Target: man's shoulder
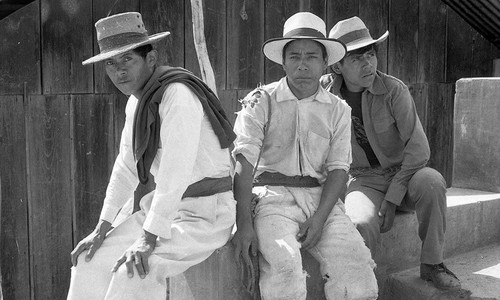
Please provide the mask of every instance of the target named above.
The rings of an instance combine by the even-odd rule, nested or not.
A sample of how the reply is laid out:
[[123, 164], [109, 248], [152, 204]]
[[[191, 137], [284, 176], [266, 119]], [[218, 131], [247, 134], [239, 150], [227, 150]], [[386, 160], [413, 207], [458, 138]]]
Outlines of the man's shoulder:
[[388, 74], [378, 71], [377, 70], [377, 74], [384, 84], [388, 89], [389, 90], [396, 88], [408, 88], [406, 84], [403, 81], [398, 78]]
[[326, 91], [328, 94], [330, 98], [331, 103], [335, 106], [342, 110], [348, 110], [352, 109], [350, 107], [345, 100], [334, 94], [328, 91]]

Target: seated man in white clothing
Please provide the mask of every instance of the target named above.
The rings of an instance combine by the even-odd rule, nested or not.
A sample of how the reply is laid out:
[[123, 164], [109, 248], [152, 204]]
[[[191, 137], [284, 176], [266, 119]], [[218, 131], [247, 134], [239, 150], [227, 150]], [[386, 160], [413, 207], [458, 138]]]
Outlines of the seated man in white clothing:
[[[319, 79], [328, 66], [340, 60], [345, 54], [345, 47], [341, 42], [326, 38], [326, 27], [323, 20], [311, 13], [303, 12], [291, 16], [284, 24], [283, 37], [267, 40], [263, 47], [263, 52], [268, 59], [283, 66], [286, 76], [280, 80], [264, 86], [251, 93], [243, 100], [244, 106], [238, 115], [235, 125], [237, 136], [233, 153], [236, 160], [234, 183], [235, 197], [237, 201], [237, 231], [233, 239], [236, 249], [237, 258], [242, 257], [245, 266], [251, 266], [250, 255], [256, 255], [259, 251], [260, 291], [263, 299], [306, 300], [306, 275], [302, 268], [301, 248], [307, 250], [320, 262], [320, 271], [326, 282], [324, 288], [326, 299], [376, 299], [378, 292], [377, 283], [373, 272], [374, 264], [361, 236], [345, 213], [344, 205], [339, 199], [344, 189], [351, 160], [350, 134], [351, 130], [350, 109], [346, 103], [320, 86]], [[253, 216], [251, 207], [252, 191], [259, 197]]]
[[[71, 254], [73, 265], [68, 299], [166, 299], [166, 280], [205, 260], [218, 248], [224, 245], [230, 237], [235, 218], [235, 202], [231, 188], [229, 146], [236, 137], [216, 95], [199, 79], [185, 69], [157, 65], [157, 51], [153, 49], [151, 44], [167, 36], [168, 32], [148, 35], [139, 13], [124, 13], [101, 19], [95, 24], [101, 53], [85, 61], [83, 65], [103, 61], [109, 78], [122, 93], [129, 95], [126, 110], [126, 119], [120, 143], [120, 150], [111, 175], [99, 220], [95, 230], [78, 244]], [[112, 223], [140, 182], [147, 183], [150, 172], [154, 177], [157, 189], [142, 198], [139, 210], [113, 228]]]

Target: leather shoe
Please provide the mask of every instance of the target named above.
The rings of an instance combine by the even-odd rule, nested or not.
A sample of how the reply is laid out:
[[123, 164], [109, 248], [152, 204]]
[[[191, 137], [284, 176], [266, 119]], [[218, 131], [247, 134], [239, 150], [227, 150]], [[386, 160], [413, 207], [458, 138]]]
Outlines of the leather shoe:
[[420, 276], [422, 280], [428, 281], [432, 281], [435, 287], [442, 290], [456, 290], [461, 289], [461, 285], [459, 280], [456, 275], [447, 268], [443, 263], [433, 265], [427, 264], [420, 264]]

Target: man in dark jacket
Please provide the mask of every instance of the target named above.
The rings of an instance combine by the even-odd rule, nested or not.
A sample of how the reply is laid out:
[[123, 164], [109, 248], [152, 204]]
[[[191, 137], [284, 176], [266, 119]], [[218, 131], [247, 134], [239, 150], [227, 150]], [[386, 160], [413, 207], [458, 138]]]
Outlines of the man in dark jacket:
[[456, 276], [443, 265], [443, 252], [446, 222], [446, 182], [439, 172], [426, 166], [430, 155], [429, 145], [407, 86], [398, 79], [377, 70], [377, 45], [387, 39], [388, 31], [377, 39], [373, 39], [362, 20], [357, 17], [340, 21], [331, 29], [329, 37], [340, 40], [346, 44], [347, 54], [341, 61], [333, 65], [333, 73], [321, 77], [322, 85], [334, 94], [346, 100], [352, 109], [352, 130], [351, 141], [353, 157], [345, 200], [346, 212], [354, 222], [374, 256], [380, 234], [391, 230], [396, 209], [409, 210], [416, 210], [419, 225], [418, 232], [422, 243], [420, 273], [422, 279], [433, 282], [435, 286], [441, 289], [460, 289], [460, 283]]

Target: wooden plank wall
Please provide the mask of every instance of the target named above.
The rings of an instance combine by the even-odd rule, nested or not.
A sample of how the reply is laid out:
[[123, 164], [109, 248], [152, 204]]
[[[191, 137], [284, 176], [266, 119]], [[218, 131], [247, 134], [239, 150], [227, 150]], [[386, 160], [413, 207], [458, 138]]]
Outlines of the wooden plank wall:
[[[184, 66], [199, 74], [194, 45], [189, 1], [133, 0], [109, 1], [86, 0], [78, 1], [52, 0], [38, 0], [0, 21], [0, 116], [1, 238], [0, 242], [2, 286], [5, 299], [64, 299], [69, 282], [70, 270], [69, 253], [77, 242], [92, 230], [96, 223], [108, 180], [118, 148], [126, 100], [106, 77], [102, 64], [82, 66], [81, 61], [99, 52], [92, 24], [105, 15], [128, 11], [140, 11], [150, 32], [170, 31], [171, 35], [157, 45], [161, 61], [176, 66]], [[500, 57], [500, 52], [441, 2], [429, 0], [310, 0], [306, 1], [264, 0], [205, 0], [204, 4], [205, 30], [208, 51], [215, 74], [220, 98], [232, 122], [239, 107], [237, 100], [260, 83], [269, 83], [283, 76], [282, 67], [264, 59], [260, 49], [266, 39], [280, 36], [285, 19], [299, 10], [310, 11], [325, 19], [329, 30], [338, 20], [358, 15], [365, 21], [374, 37], [378, 37], [389, 29], [389, 39], [379, 47], [379, 69], [400, 78], [409, 86], [430, 141], [432, 153], [430, 164], [442, 172], [447, 179], [451, 178], [451, 163], [454, 83], [459, 77], [490, 76], [492, 69], [492, 59]]]

